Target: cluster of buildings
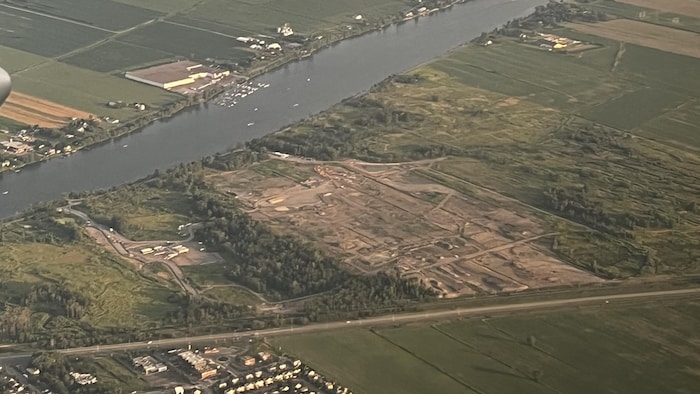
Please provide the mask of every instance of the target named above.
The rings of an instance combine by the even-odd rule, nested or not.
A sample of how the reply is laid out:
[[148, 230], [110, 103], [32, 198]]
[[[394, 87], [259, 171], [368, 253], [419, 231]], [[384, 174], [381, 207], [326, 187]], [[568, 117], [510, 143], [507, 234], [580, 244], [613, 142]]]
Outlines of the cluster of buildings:
[[175, 62], [133, 71], [126, 72], [125, 77], [128, 79], [154, 86], [167, 90], [171, 90], [176, 88], [185, 87], [191, 90], [200, 90], [220, 82], [224, 78], [230, 75], [230, 71], [214, 67], [206, 66], [200, 63], [187, 60]]
[[241, 36], [236, 38], [237, 41], [242, 42], [246, 44], [250, 44], [249, 47], [250, 49], [259, 50], [279, 51], [283, 50], [281, 44], [277, 43], [271, 43], [267, 44], [265, 40], [257, 39], [259, 38]]
[[549, 51], [570, 49], [573, 47], [581, 46], [583, 43], [580, 41], [554, 35], [536, 32], [529, 35], [524, 33], [519, 36], [520, 40], [529, 44], [535, 45], [541, 48]]
[[163, 246], [148, 247], [140, 249], [140, 253], [143, 255], [148, 255], [159, 256], [163, 255], [164, 260], [169, 260], [181, 254], [189, 253], [189, 248], [182, 245], [178, 245], [170, 247]]
[[137, 357], [132, 360], [133, 365], [138, 369], [142, 371], [147, 375], [155, 373], [164, 372], [168, 370], [167, 365], [159, 362], [151, 356], [143, 356], [141, 357]]
[[97, 378], [91, 374], [87, 373], [70, 372], [69, 374], [74, 380], [78, 385], [88, 385], [97, 383]]
[[217, 374], [217, 369], [211, 366], [208, 360], [197, 354], [191, 351], [184, 351], [179, 353], [178, 352], [178, 357], [188, 364], [188, 365], [197, 375], [201, 379], [207, 379], [212, 377]]
[[294, 32], [289, 23], [286, 23], [281, 26], [277, 28], [277, 33], [283, 36], [284, 37], [286, 37], [290, 36], [294, 34]]
[[21, 141], [15, 141], [12, 137], [7, 141], [0, 141], [0, 144], [6, 152], [15, 155], [20, 155], [29, 152], [33, 151], [33, 147]]
[[[353, 394], [348, 388], [339, 385], [325, 378], [299, 360], [288, 361], [280, 360], [280, 361], [262, 368], [245, 373], [245, 375], [235, 376], [219, 382], [217, 386], [219, 394], [244, 394], [248, 393], [261, 394], [278, 394], [285, 393], [292, 394], [296, 393], [305, 394]], [[270, 360], [271, 355], [258, 354], [260, 359]]]

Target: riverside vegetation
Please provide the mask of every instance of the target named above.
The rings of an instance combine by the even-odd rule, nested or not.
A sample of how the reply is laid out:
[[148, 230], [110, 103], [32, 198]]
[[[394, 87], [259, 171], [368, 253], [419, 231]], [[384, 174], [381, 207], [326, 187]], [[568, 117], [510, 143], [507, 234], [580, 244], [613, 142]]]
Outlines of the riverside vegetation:
[[[535, 17], [509, 23], [508, 28], [530, 33], [533, 29], [596, 43], [598, 48], [574, 54], [549, 52], [519, 42], [514, 30], [500, 30], [486, 36], [492, 45], [469, 44], [408, 73], [391, 77], [364, 95], [351, 98], [317, 116], [232, 151], [158, 173], [145, 180], [106, 191], [71, 195], [83, 199], [83, 207], [92, 217], [135, 239], [161, 230], [142, 217], [175, 217], [205, 223], [195, 234], [208, 248], [221, 252], [226, 279], [254, 290], [274, 301], [309, 296], [287, 315], [257, 314], [247, 306], [182, 295], [172, 284], [145, 268], [137, 273], [125, 262], [98, 247], [83, 235], [80, 221], [55, 210], [59, 203], [44, 204], [29, 211], [24, 221], [3, 223], [1, 233], [4, 272], [11, 280], [0, 289], [7, 301], [0, 316], [1, 329], [9, 340], [38, 343], [43, 346], [62, 347], [226, 329], [251, 328], [357, 317], [383, 312], [410, 309], [416, 301], [433, 299], [434, 294], [417, 282], [399, 277], [393, 272], [364, 275], [349, 270], [314, 242], [285, 230], [280, 224], [252, 221], [235, 196], [217, 189], [206, 180], [212, 174], [243, 169], [269, 159], [268, 152], [276, 151], [321, 160], [353, 158], [377, 162], [397, 162], [428, 158], [445, 158], [416, 174], [470, 196], [476, 188], [486, 188], [527, 207], [532, 214], [551, 224], [559, 234], [541, 244], [567, 262], [610, 279], [656, 274], [698, 273], [700, 254], [697, 238], [700, 211], [697, 207], [699, 162], [692, 136], [682, 142], [663, 133], [657, 123], [667, 117], [697, 117], [694, 104], [700, 78], [696, 59], [629, 44], [621, 56], [619, 42], [579, 33], [556, 14], [564, 7], [583, 13], [581, 6], [556, 4], [538, 10]], [[635, 113], [634, 99], [648, 90], [671, 94], [683, 104], [656, 99]], [[625, 118], [625, 126], [618, 125], [614, 114]], [[545, 15], [555, 22], [540, 25]], [[658, 131], [651, 139], [647, 130]]]

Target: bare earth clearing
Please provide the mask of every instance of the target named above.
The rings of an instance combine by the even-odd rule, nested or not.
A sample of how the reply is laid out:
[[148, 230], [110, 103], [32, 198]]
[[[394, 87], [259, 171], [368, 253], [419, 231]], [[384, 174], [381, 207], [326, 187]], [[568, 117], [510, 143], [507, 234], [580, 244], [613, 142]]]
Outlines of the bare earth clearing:
[[415, 171], [429, 171], [430, 161], [378, 166], [348, 161], [340, 163], [294, 165], [295, 179], [305, 179], [302, 183], [283, 176], [262, 175], [255, 168], [213, 175], [208, 178], [220, 191], [236, 194], [251, 216], [283, 231], [291, 231], [302, 234], [305, 239], [316, 240], [331, 253], [342, 256], [349, 265], [361, 272], [396, 271], [404, 276], [417, 278], [440, 291], [447, 298], [478, 291], [493, 293], [578, 283], [597, 282], [602, 280], [561, 261], [533, 243], [538, 239], [551, 238], [556, 233], [548, 233], [538, 219], [500, 207], [490, 199], [469, 198], [450, 188], [436, 184], [421, 176]]
[[575, 29], [584, 33], [657, 49], [664, 51], [693, 57], [700, 58], [700, 34], [684, 31], [662, 26], [641, 22], [624, 19], [620, 19], [611, 21], [592, 24], [586, 23], [574, 23], [570, 25]]
[[59, 128], [70, 122], [71, 118], [78, 118], [87, 119], [94, 115], [89, 114], [89, 113], [68, 107], [49, 101], [14, 91], [13, 91], [4, 105], [0, 109], [0, 116], [22, 123], [29, 125], [38, 125], [42, 127], [53, 128]]
[[700, 1], [696, 0], [615, 0], [621, 3], [624, 3], [655, 10], [700, 18]]

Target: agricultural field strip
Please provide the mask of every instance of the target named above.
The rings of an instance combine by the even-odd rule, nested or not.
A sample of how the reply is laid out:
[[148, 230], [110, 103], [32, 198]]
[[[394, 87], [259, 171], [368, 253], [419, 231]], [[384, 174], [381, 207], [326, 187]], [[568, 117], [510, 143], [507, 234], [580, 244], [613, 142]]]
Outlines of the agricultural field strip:
[[599, 22], [594, 24], [588, 23], [571, 23], [568, 26], [578, 31], [620, 41], [657, 49], [664, 51], [693, 57], [700, 58], [700, 34], [691, 32], [653, 24], [625, 19], [620, 19], [604, 22]]
[[[563, 307], [576, 307], [589, 304], [597, 305], [606, 301], [650, 301], [654, 299], [685, 297], [696, 299], [700, 293], [700, 288], [620, 294], [600, 296], [592, 296], [555, 300], [531, 302], [515, 304], [465, 308], [427, 312], [406, 313], [387, 316], [372, 317], [360, 320], [354, 320], [349, 323], [341, 322], [318, 323], [292, 328], [279, 328], [242, 332], [234, 332], [153, 340], [151, 346], [175, 346], [188, 342], [210, 342], [214, 340], [238, 338], [254, 335], [263, 336], [275, 336], [324, 331], [334, 331], [359, 326], [369, 327], [377, 325], [447, 319], [464, 316], [482, 316], [494, 313], [521, 312], [546, 309], [557, 309]], [[57, 351], [66, 354], [83, 354], [145, 348], [147, 343], [130, 342], [117, 344], [61, 349]], [[10, 357], [17, 357], [17, 355], [0, 356], [0, 360]]]
[[700, 1], [694, 0], [615, 0], [618, 2], [646, 8], [653, 10], [669, 12], [681, 15], [687, 15], [693, 17], [700, 18]]
[[156, 21], [156, 19], [145, 21], [138, 25], [130, 27], [122, 31], [116, 32], [111, 36], [110, 36], [98, 41], [63, 54], [54, 58], [54, 60], [63, 60], [77, 54], [86, 52], [99, 46], [112, 41], [116, 40], [120, 37], [125, 35], [133, 31], [148, 25]]
[[197, 27], [185, 24], [175, 22], [168, 20], [164, 20], [161, 22], [174, 25], [200, 31], [225, 37], [234, 39], [238, 37], [234, 36], [227, 34], [215, 31], [208, 29]]
[[[85, 27], [110, 33], [118, 33], [112, 30], [106, 29], [100, 27], [77, 21], [66, 18], [61, 17], [32, 10], [24, 8], [12, 6], [3, 2], [0, 6], [22, 12], [33, 14], [47, 18], [53, 19]], [[12, 14], [7, 14], [13, 16], [18, 17], [16, 15]]]

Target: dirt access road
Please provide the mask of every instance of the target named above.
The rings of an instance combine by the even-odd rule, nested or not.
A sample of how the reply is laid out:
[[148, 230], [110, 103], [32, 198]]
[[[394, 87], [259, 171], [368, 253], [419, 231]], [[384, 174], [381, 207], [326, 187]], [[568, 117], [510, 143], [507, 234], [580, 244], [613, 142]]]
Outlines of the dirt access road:
[[[142, 265], [151, 261], [146, 259], [141, 256], [137, 257], [128, 251], [124, 245], [135, 242], [114, 231], [107, 227], [94, 222], [86, 213], [71, 208], [81, 203], [78, 201], [72, 201], [67, 205], [60, 208], [65, 212], [78, 217], [88, 223], [88, 227], [96, 230], [117, 253], [132, 263], [136, 263], [139, 269], [142, 268]], [[199, 291], [190, 285], [180, 267], [171, 260], [158, 260], [166, 265], [171, 273], [177, 284], [186, 292], [194, 296], [200, 296]], [[187, 227], [189, 232], [188, 238], [184, 241], [177, 242], [187, 242], [192, 240], [194, 236], [194, 229], [202, 224], [197, 223]], [[168, 241], [152, 241], [155, 243], [164, 243]]]

